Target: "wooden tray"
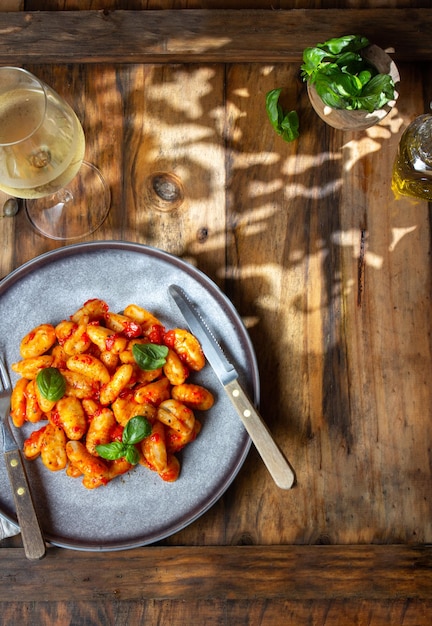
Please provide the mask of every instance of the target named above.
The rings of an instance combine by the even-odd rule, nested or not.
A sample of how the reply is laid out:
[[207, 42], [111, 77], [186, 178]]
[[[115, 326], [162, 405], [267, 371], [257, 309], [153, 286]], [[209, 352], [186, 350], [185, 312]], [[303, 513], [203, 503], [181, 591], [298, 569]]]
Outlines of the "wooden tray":
[[[53, 624], [66, 614], [72, 615], [77, 623], [91, 614], [95, 623], [127, 623], [128, 618], [162, 620], [157, 623], [190, 624], [198, 614], [201, 623], [302, 624], [313, 618], [319, 624], [359, 623], [367, 617], [369, 624], [429, 625], [432, 608], [432, 548], [428, 545], [283, 545], [155, 546], [125, 552], [90, 554], [50, 548], [45, 561], [29, 565], [19, 547], [11, 540], [1, 549], [0, 596], [6, 621], [9, 614], [18, 624], [20, 614], [24, 621], [29, 603], [51, 603], [43, 608]], [[299, 62], [303, 48], [339, 33], [344, 35], [355, 23], [357, 31], [365, 30], [382, 48], [392, 47], [395, 60], [402, 62], [426, 62], [432, 60], [432, 9], [410, 9], [250, 11], [225, 10], [20, 12], [0, 14], [0, 62], [6, 64], [41, 64], [138, 63], [155, 64], [178, 63], [276, 63]], [[249, 543], [247, 536], [239, 538], [238, 543]]]

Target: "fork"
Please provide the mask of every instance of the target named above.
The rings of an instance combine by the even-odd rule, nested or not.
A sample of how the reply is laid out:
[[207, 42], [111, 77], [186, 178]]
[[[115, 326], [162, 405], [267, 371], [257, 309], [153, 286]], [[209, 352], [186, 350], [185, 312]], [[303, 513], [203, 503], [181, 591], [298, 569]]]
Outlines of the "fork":
[[13, 436], [9, 421], [11, 393], [11, 384], [7, 369], [0, 357], [0, 419], [4, 448], [4, 457], [11, 485], [26, 558], [30, 560], [37, 560], [45, 557], [46, 547], [32, 498], [20, 450]]

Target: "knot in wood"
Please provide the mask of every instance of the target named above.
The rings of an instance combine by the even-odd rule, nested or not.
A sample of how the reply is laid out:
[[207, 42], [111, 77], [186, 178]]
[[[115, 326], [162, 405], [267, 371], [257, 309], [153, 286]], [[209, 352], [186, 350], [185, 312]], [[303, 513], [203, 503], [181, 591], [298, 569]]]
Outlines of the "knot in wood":
[[162, 211], [171, 211], [178, 208], [183, 203], [184, 197], [183, 186], [180, 180], [175, 174], [167, 172], [155, 172], [148, 177], [147, 184], [147, 198], [151, 206]]

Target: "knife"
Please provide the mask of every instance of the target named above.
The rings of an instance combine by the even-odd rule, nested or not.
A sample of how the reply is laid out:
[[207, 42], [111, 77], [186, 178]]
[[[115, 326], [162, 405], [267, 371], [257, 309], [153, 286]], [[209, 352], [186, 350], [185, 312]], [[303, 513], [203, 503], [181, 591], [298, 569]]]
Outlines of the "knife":
[[191, 332], [200, 341], [204, 354], [225, 390], [276, 485], [282, 489], [290, 489], [293, 485], [296, 478], [290, 465], [276, 444], [267, 426], [239, 382], [237, 370], [227, 359], [204, 319], [195, 307], [183, 289], [176, 285], [170, 285], [168, 290], [183, 316]]
[[46, 551], [45, 543], [33, 501], [23, 462], [20, 451], [15, 444], [11, 444], [12, 440], [7, 438], [5, 447], [4, 456], [7, 469], [12, 489], [21, 536], [26, 557], [30, 560], [39, 560], [45, 557]]

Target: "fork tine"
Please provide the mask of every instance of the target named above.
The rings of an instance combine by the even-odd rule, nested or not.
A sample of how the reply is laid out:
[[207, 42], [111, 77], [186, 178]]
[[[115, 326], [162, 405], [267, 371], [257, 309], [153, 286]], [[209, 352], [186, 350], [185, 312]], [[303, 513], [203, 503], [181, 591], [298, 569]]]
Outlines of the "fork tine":
[[2, 358], [0, 358], [0, 371], [1, 381], [3, 385], [4, 390], [6, 391], [10, 390], [11, 385], [9, 375], [6, 367], [5, 366]]

